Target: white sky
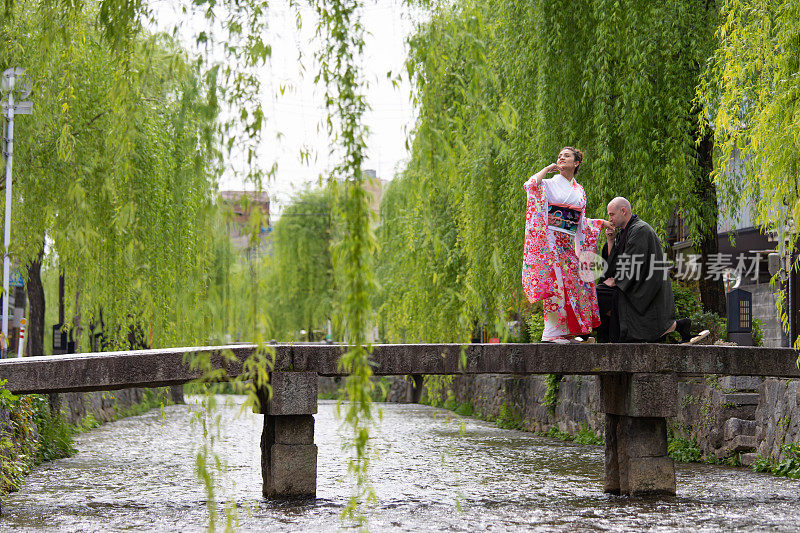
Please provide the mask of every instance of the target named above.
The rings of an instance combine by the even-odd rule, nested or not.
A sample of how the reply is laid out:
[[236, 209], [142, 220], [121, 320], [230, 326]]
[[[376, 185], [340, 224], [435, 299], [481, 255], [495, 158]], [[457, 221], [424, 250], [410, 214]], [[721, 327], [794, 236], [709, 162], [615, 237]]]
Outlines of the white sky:
[[[274, 216], [287, 204], [293, 192], [318, 183], [337, 162], [329, 159], [330, 142], [327, 135], [323, 90], [315, 85], [314, 80], [317, 70], [313, 55], [320, 43], [313, 41], [318, 19], [312, 7], [291, 7], [286, 0], [271, 3], [268, 35], [265, 40], [272, 46], [272, 53], [262, 76], [262, 103], [267, 120], [259, 153], [260, 167], [267, 169], [277, 162], [276, 177], [264, 184], [272, 199], [271, 210]], [[407, 50], [405, 41], [414, 28], [409, 9], [401, 0], [380, 0], [366, 2], [362, 21], [367, 33], [363, 71], [368, 85], [366, 96], [371, 109], [365, 116], [365, 123], [368, 128], [366, 169], [375, 169], [380, 179], [392, 179], [407, 157], [406, 140], [416, 117], [410, 98], [410, 87], [404, 67]], [[206, 27], [205, 21], [199, 16], [193, 18], [180, 14], [182, 2], [154, 2], [159, 28], [170, 32], [176, 21], [183, 21], [180, 33], [187, 49], [196, 49], [194, 35]], [[226, 172], [220, 183], [220, 190], [235, 190], [248, 188], [234, 172]], [[234, 154], [229, 164], [239, 172], [244, 168], [244, 154]], [[301, 162], [300, 152], [303, 147], [311, 151], [310, 163]], [[387, 71], [402, 78], [396, 88], [387, 76]], [[302, 28], [298, 30], [295, 23], [298, 9], [302, 18]], [[297, 60], [301, 52], [302, 64]]]

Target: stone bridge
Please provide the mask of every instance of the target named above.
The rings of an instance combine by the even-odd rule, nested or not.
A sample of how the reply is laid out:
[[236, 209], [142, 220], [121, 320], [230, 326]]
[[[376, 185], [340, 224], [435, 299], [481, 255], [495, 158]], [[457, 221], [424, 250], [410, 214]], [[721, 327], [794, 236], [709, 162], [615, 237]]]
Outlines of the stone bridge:
[[[650, 344], [597, 344], [575, 345], [530, 344], [416, 344], [412, 345], [374, 345], [372, 355], [374, 375], [412, 375], [419, 393], [422, 374], [532, 374], [599, 375], [602, 408], [606, 415], [605, 434], [605, 492], [620, 494], [676, 494], [674, 464], [667, 454], [666, 418], [677, 415], [677, 377], [711, 374], [746, 375], [800, 378], [796, 352], [790, 349], [719, 346], [693, 346]], [[264, 425], [261, 442], [263, 493], [266, 498], [315, 497], [317, 449], [313, 442], [318, 376], [345, 376], [337, 363], [344, 347], [336, 345], [280, 345], [268, 346], [274, 355], [270, 379], [273, 395], [260, 391]], [[208, 354], [212, 369], [224, 369], [229, 377], [243, 374], [243, 362], [257, 351], [256, 345], [223, 346], [94, 353], [0, 360], [0, 379], [6, 380], [6, 388], [16, 394], [93, 391], [181, 384], [203, 375], [188, 363], [195, 355]]]

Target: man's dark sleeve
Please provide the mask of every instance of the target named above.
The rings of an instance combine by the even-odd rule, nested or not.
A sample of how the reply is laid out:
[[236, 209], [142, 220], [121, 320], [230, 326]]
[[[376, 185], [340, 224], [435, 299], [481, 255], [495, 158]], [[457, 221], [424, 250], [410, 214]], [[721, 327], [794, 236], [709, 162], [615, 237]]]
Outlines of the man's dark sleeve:
[[[651, 265], [655, 258], [654, 256], [659, 245], [656, 234], [643, 225], [630, 228], [624, 253], [618, 256], [618, 276], [615, 280], [615, 284], [626, 295], [629, 302], [641, 313], [648, 309], [661, 289], [662, 281], [661, 276], [656, 275], [650, 276]], [[631, 268], [632, 263], [638, 265], [636, 268]], [[628, 263], [623, 268], [623, 262]]]
[[606, 244], [604, 244], [601, 249], [601, 256], [605, 263], [605, 267], [599, 278], [597, 279], [596, 284], [599, 285], [603, 283], [607, 279], [612, 276], [611, 269], [611, 265], [609, 262], [609, 253], [608, 248]]

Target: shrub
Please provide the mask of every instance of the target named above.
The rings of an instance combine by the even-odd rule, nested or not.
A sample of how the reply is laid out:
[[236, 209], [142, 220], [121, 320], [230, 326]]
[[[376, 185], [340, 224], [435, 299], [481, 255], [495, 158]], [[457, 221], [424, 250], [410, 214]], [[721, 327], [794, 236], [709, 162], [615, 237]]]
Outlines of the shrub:
[[463, 416], [473, 416], [474, 412], [474, 408], [471, 402], [461, 404], [454, 410], [456, 414]]
[[753, 346], [763, 346], [764, 338], [764, 334], [763, 323], [759, 318], [754, 318], [752, 322], [752, 330]]
[[535, 343], [541, 342], [543, 330], [544, 330], [544, 318], [542, 312], [542, 306], [541, 302], [537, 302], [532, 305], [528, 311], [528, 313], [524, 318], [528, 331], [530, 342]]
[[769, 459], [759, 455], [756, 459], [751, 466], [751, 469], [756, 472], [763, 473], [771, 473], [773, 467], [772, 463]]
[[51, 411], [47, 395], [32, 395], [34, 406], [34, 420], [39, 433], [39, 444], [36, 455], [36, 462], [39, 463], [56, 459], [68, 457], [76, 453], [73, 443], [73, 436], [76, 428], [68, 423], [61, 413], [54, 415]]
[[800, 443], [787, 443], [780, 448], [783, 456], [782, 460], [773, 466], [772, 473], [778, 476], [784, 476], [797, 479], [800, 478]]
[[702, 307], [699, 293], [692, 287], [683, 284], [673, 280], [672, 285], [675, 302], [675, 312], [677, 318], [689, 317], [702, 311]]
[[574, 442], [578, 444], [589, 445], [604, 445], [604, 439], [596, 433], [585, 423], [581, 423], [579, 431], [574, 435]]
[[521, 417], [504, 403], [500, 408], [500, 412], [494, 423], [499, 427], [505, 429], [522, 429], [523, 426]]
[[691, 462], [699, 462], [702, 454], [696, 440], [680, 437], [672, 437], [668, 443], [668, 455], [675, 461], [688, 463]]
[[574, 438], [574, 436], [567, 432], [563, 432], [559, 430], [557, 426], [552, 426], [548, 431], [540, 434], [549, 438], [552, 438], [564, 441], [572, 441]]
[[441, 407], [448, 410], [454, 411], [457, 407], [457, 402], [454, 395], [450, 392]]
[[542, 405], [546, 406], [551, 414], [554, 414], [558, 398], [558, 391], [560, 382], [563, 376], [559, 374], [546, 374], [545, 379], [546, 389], [544, 397], [542, 401]]
[[703, 330], [708, 329], [711, 333], [711, 341], [712, 343], [718, 340], [727, 340], [727, 319], [720, 316], [712, 312], [705, 312], [699, 311], [689, 316], [692, 322], [692, 334], [696, 334]]

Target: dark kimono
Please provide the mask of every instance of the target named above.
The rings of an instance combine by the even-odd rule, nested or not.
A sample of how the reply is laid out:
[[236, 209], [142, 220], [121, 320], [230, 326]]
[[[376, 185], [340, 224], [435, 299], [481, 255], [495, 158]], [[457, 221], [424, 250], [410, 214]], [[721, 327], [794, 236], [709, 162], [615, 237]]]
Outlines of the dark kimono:
[[660, 241], [651, 226], [634, 215], [626, 227], [617, 237], [608, 259], [609, 263], [607, 277], [613, 277], [618, 290], [617, 310], [619, 319], [619, 334], [621, 342], [649, 342], [658, 340], [671, 326], [675, 320], [674, 296], [667, 271], [668, 265], [664, 257]]

